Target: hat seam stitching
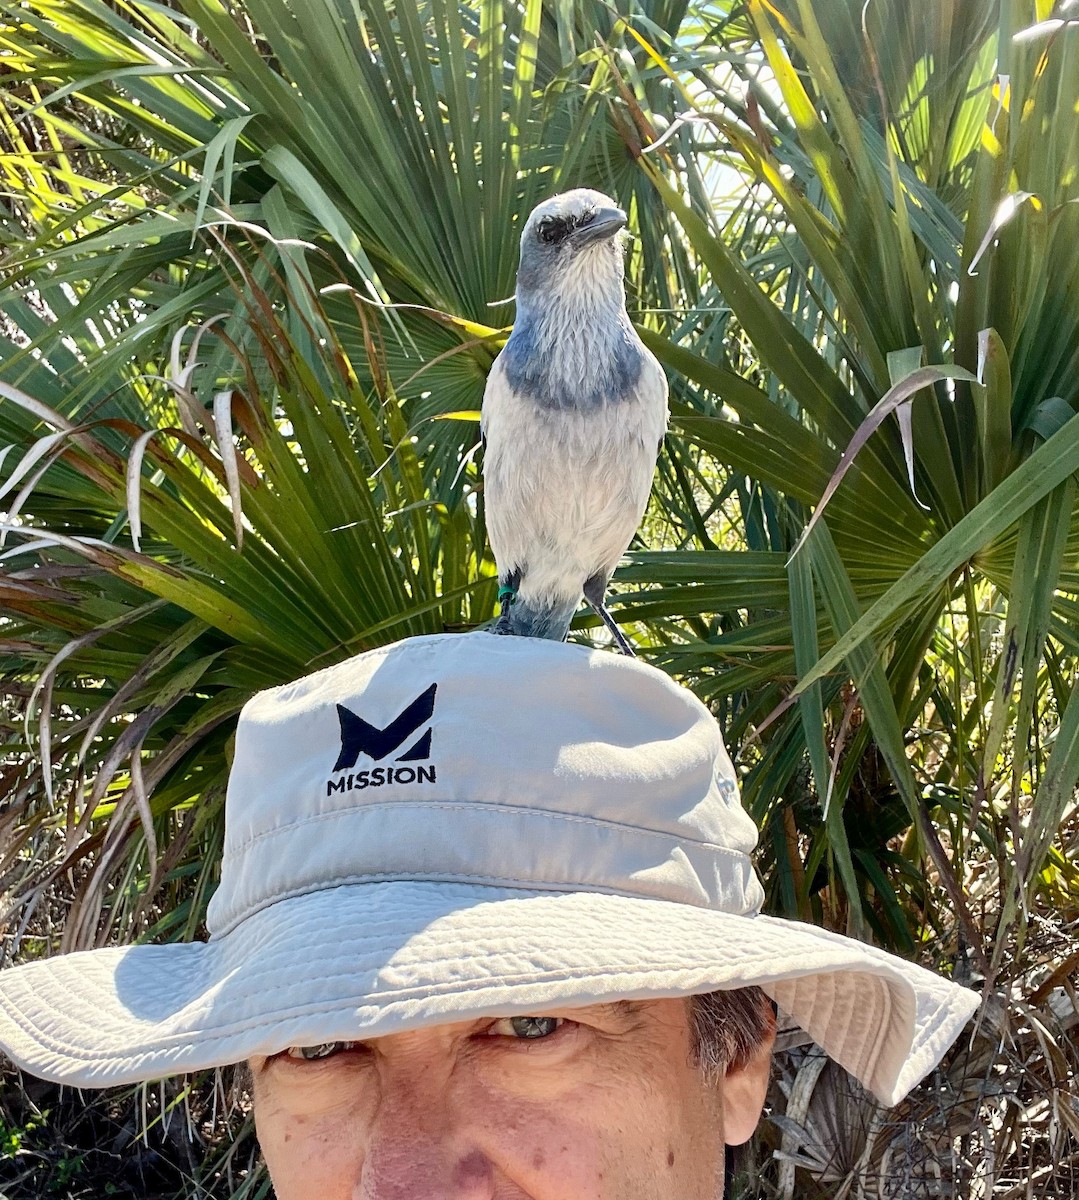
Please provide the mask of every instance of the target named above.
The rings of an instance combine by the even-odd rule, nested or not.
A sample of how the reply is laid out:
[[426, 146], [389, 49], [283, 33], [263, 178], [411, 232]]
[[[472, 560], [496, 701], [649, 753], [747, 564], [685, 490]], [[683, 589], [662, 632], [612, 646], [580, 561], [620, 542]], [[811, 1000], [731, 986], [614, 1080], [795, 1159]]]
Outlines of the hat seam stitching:
[[[366, 885], [390, 882], [464, 883], [470, 886], [482, 886], [528, 893], [568, 895], [590, 893], [642, 900], [658, 900], [708, 911], [724, 911], [732, 915], [756, 919], [760, 910], [737, 912], [727, 908], [718, 910], [711, 904], [699, 904], [684, 900], [672, 900], [665, 896], [645, 894], [591, 882], [569, 880], [559, 883], [546, 882], [523, 884], [520, 879], [462, 872], [444, 873], [392, 871], [388, 872], [338, 876], [314, 885], [306, 884], [275, 894], [261, 902], [246, 907], [243, 913], [211, 932], [210, 943], [215, 942], [233, 932], [246, 921], [282, 902], [340, 887]], [[747, 855], [743, 856], [753, 879], [757, 878]], [[748, 890], [743, 882], [740, 889], [745, 899]]]
[[749, 860], [748, 852], [705, 840], [699, 840], [681, 833], [672, 833], [608, 819], [517, 805], [471, 801], [433, 801], [385, 800], [351, 808], [344, 808], [306, 818], [255, 834], [236, 846], [225, 850], [222, 857], [222, 866], [258, 843], [313, 824], [360, 812], [388, 809], [399, 811], [404, 808], [456, 811], [492, 812], [543, 818], [593, 826], [602, 829], [626, 830], [646, 836], [697, 846], [735, 857]]
[[[875, 1081], [878, 1065], [885, 1048], [887, 1037], [879, 1037], [875, 1044], [870, 1040], [869, 1046], [870, 1052], [862, 1078]], [[885, 1010], [885, 1018], [881, 1023], [882, 1028], [892, 1029], [895, 1004], [891, 988], [885, 979], [878, 976], [878, 982], [884, 994]]]
[[[300, 1017], [318, 1016], [332, 1013], [355, 1001], [342, 999], [312, 1007], [307, 1006], [286, 1015], [262, 1014], [242, 1023], [226, 1026], [224, 1033], [193, 1029], [182, 1034], [162, 1035], [166, 1041], [157, 1040], [156, 1045], [163, 1048], [174, 1047], [179, 1039], [199, 1040], [200, 1045], [224, 1041], [265, 1025], [271, 1020], [277, 1024]], [[48, 1032], [31, 1020], [20, 1021], [13, 1012], [9, 1017], [28, 1036], [58, 1053], [66, 1053], [87, 1062], [98, 1062], [116, 1057], [105, 1052], [85, 1051]], [[498, 987], [526, 984], [577, 983], [622, 979], [634, 973], [625, 971], [590, 973], [587, 980], [576, 974], [564, 972], [551, 972], [538, 977], [532, 972], [498, 977]], [[439, 997], [460, 991], [460, 982], [455, 980], [427, 987], [418, 992], [411, 988], [401, 988], [380, 992], [368, 998], [370, 1004], [394, 998], [421, 1000]], [[674, 963], [649, 966], [648, 973], [669, 971], [677, 973], [694, 973], [695, 968], [688, 968], [683, 964]], [[836, 968], [822, 970], [819, 974], [840, 975], [860, 972], [853, 966], [847, 969]], [[154, 1053], [154, 1047], [140, 1047], [122, 1057], [128, 1059]], [[64, 1016], [63, 1010], [57, 1008], [38, 993], [35, 1000], [44, 1002], [51, 1012]], [[333, 975], [322, 975], [322, 981], [351, 977], [349, 970]], [[759, 985], [738, 981], [730, 990]], [[20, 1015], [26, 1015], [20, 1007]]]

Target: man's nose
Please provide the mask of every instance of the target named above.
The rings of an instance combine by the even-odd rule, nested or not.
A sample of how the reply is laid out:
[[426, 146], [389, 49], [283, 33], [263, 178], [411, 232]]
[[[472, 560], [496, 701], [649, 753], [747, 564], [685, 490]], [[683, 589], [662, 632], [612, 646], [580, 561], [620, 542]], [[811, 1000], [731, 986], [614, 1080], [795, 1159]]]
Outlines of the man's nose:
[[418, 1081], [407, 1088], [384, 1088], [374, 1121], [369, 1128], [360, 1181], [354, 1200], [490, 1200], [494, 1193], [494, 1171], [489, 1159], [466, 1135], [450, 1111], [444, 1096], [423, 1088], [423, 1081]]

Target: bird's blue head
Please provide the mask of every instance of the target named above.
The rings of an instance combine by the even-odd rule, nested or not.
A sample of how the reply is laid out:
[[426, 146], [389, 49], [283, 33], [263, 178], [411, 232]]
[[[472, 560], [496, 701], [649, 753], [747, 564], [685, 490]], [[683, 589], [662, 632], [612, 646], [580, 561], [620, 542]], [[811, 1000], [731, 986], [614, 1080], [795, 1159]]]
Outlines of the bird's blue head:
[[624, 304], [623, 277], [624, 270], [621, 233], [626, 225], [626, 215], [611, 198], [597, 191], [581, 188], [556, 195], [537, 206], [530, 215], [523, 230], [516, 293], [518, 310], [526, 309], [538, 298], [590, 305]]
[[576, 189], [548, 199], [532, 211], [522, 233], [513, 331], [500, 357], [510, 388], [546, 408], [588, 410], [629, 397], [641, 373], [644, 351], [626, 313], [622, 237], [627, 215], [607, 196], [591, 189]]

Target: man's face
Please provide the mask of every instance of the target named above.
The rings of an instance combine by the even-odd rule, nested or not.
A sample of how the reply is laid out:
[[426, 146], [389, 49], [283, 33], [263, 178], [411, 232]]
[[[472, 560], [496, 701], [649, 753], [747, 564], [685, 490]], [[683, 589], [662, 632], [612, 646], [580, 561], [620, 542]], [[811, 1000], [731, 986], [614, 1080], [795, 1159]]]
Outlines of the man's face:
[[716, 1200], [722, 1193], [723, 1144], [746, 1141], [758, 1122], [767, 1083], [770, 1046], [748, 1065], [708, 1082], [693, 1062], [689, 1004], [684, 998], [607, 1004], [551, 1011], [533, 1017], [489, 1018], [332, 1046], [287, 1052], [252, 1062], [257, 1130], [279, 1200]]

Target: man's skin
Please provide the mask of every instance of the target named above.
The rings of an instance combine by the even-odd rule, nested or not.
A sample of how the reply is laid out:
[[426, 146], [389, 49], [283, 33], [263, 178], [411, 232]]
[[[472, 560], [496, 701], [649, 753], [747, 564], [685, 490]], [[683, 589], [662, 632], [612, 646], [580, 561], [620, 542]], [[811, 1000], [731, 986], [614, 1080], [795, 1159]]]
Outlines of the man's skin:
[[724, 1144], [739, 1145], [751, 1136], [761, 1113], [768, 1081], [771, 1041], [747, 1065], [730, 1068], [722, 1078], [708, 1081], [693, 1061], [688, 1000], [661, 999], [554, 1010], [529, 1018], [488, 1018], [306, 1051], [326, 1056], [308, 1060], [296, 1049], [251, 1062], [258, 1135], [279, 1200], [717, 1200], [722, 1195]]

